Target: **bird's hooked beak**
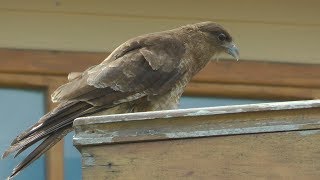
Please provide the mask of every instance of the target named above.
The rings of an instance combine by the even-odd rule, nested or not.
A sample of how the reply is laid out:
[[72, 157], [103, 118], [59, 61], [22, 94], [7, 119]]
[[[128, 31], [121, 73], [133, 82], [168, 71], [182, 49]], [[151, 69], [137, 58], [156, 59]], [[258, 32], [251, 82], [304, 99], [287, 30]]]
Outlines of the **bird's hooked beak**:
[[229, 43], [226, 45], [223, 46], [226, 48], [226, 53], [227, 53], [232, 56], [238, 61], [239, 59], [239, 51], [235, 44], [233, 42]]

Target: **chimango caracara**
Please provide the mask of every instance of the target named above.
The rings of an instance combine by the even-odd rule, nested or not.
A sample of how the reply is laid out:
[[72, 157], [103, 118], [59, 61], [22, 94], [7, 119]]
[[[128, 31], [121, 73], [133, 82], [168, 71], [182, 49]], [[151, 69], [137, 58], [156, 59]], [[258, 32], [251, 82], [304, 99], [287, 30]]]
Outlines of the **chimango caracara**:
[[75, 118], [85, 116], [101, 114], [111, 114], [172, 109], [177, 108], [179, 101], [185, 87], [192, 77], [206, 65], [212, 58], [217, 56], [222, 53], [227, 53], [237, 59], [239, 55], [238, 51], [232, 40], [231, 36], [221, 25], [211, 22], [204, 22], [183, 26], [176, 29], [144, 35], [131, 39], [121, 45], [112, 52], [102, 63], [89, 68], [81, 73], [71, 73], [68, 78], [69, 82], [58, 88], [52, 95], [52, 101], [60, 103], [56, 108], [41, 118], [37, 123], [15, 138], [9, 148], [5, 152], [2, 157], [5, 157], [10, 154], [17, 151], [16, 156], [38, 141], [43, 140], [41, 144], [32, 152], [18, 165], [14, 169], [10, 177], [14, 176], [44, 153], [72, 130], [72, 125]]

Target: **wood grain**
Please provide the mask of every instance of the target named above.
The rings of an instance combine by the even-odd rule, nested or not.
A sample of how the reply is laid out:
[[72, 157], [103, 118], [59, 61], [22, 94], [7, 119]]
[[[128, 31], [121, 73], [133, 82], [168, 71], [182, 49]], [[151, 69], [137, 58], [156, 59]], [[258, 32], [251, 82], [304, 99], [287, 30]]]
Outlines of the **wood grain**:
[[269, 103], [242, 105], [186, 109], [182, 109], [166, 111], [160, 111], [112, 115], [102, 116], [84, 117], [76, 119], [74, 123], [74, 127], [76, 134], [74, 137], [74, 144], [82, 146], [89, 145], [112, 144], [117, 143], [134, 142], [175, 139], [197, 137], [218, 136], [244, 134], [275, 132], [283, 132], [301, 130], [320, 129], [319, 118], [320, 100], [311, 100], [309, 101], [294, 101], [274, 103]]
[[74, 142], [82, 155], [83, 179], [194, 179], [303, 179], [317, 179], [320, 175], [319, 153], [320, 149], [320, 121], [319, 100], [303, 101], [231, 106], [180, 110], [139, 113], [80, 118], [76, 120], [74, 124], [76, 131]]
[[0, 71], [0, 85], [2, 86], [26, 88], [47, 88], [50, 86], [57, 87], [61, 85], [66, 82], [67, 82], [67, 78], [63, 76], [42, 75], [28, 74], [21, 74], [5, 73], [1, 73]]
[[68, 73], [76, 71], [82, 71], [93, 65], [97, 64], [103, 61], [108, 54], [109, 53], [100, 53], [78, 52], [52, 51], [30, 50], [6, 49], [0, 49], [0, 59], [1, 57], [0, 66], [0, 72], [13, 73], [37, 74], [54, 75], [62, 75], [66, 76]]
[[319, 161], [320, 141], [320, 130], [311, 130], [309, 131], [302, 131], [283, 133], [255, 134], [250, 135], [226, 136], [211, 138], [202, 138], [168, 141], [162, 141], [141, 143], [117, 144], [110, 146], [89, 146], [81, 148], [83, 156], [85, 154], [83, 169], [83, 180], [96, 179], [169, 179], [231, 179], [294, 179], [298, 180], [303, 179], [318, 179], [320, 175], [320, 165]]

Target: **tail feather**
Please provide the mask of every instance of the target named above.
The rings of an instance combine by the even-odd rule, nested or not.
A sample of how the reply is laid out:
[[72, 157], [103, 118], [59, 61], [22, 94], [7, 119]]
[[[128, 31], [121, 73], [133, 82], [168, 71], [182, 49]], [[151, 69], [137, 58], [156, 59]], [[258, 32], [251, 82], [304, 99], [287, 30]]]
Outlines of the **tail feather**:
[[14, 158], [15, 158], [25, 150], [37, 142], [38, 141], [34, 141], [30, 143], [24, 146], [22, 146], [24, 147], [19, 150], [18, 151], [14, 156]]
[[57, 107], [53, 110], [42, 117], [39, 121], [24, 132], [22, 133], [13, 140], [11, 144], [12, 145], [16, 144], [17, 142], [22, 140], [28, 137], [29, 136], [33, 133], [44, 127], [53, 121], [54, 121], [57, 119], [67, 115], [66, 113], [70, 113], [70, 110], [72, 113], [72, 109], [67, 109], [70, 108], [72, 106], [76, 105], [76, 102], [71, 102], [73, 103], [67, 102], [69, 103], [62, 103]]
[[[16, 143], [12, 145], [6, 150], [2, 156], [2, 158], [4, 158], [10, 154], [14, 152], [22, 149], [29, 144], [33, 144], [39, 141], [47, 136], [64, 127], [72, 124], [73, 120], [78, 117], [84, 114], [86, 110], [91, 106], [87, 104], [84, 105], [80, 104], [78, 108], [71, 108], [71, 110], [77, 109], [76, 111], [72, 111], [68, 113], [65, 113], [66, 117], [59, 117], [59, 119], [56, 119], [55, 123], [43, 124], [41, 126], [37, 127], [37, 131], [33, 133], [25, 133], [30, 135], [23, 137], [24, 138], [20, 140], [16, 140], [15, 139]], [[20, 151], [19, 154], [21, 153]]]
[[80, 116], [84, 115], [89, 112], [90, 113], [95, 108], [90, 104], [83, 102], [71, 102], [67, 103], [63, 103], [57, 107], [52, 111], [39, 120], [39, 122], [17, 137], [13, 141], [11, 146], [3, 153], [2, 158], [4, 158], [10, 154], [17, 151], [14, 157], [18, 156], [22, 152], [40, 140], [44, 139], [44, 141], [31, 152], [19, 165], [15, 167], [9, 179], [16, 175], [27, 166], [38, 158], [45, 152], [62, 139], [66, 134], [72, 130], [72, 124], [74, 119]]
[[13, 177], [42, 155], [45, 152], [62, 139], [66, 134], [72, 130], [72, 124], [75, 118], [92, 114], [114, 106], [117, 104], [108, 103], [103, 106], [95, 106], [91, 104], [84, 101], [69, 101], [67, 102], [63, 102], [59, 105], [53, 110], [44, 116], [34, 125], [24, 132], [15, 138], [8, 149], [3, 153], [2, 158], [6, 157], [10, 154], [16, 152], [14, 158], [31, 146], [40, 141], [43, 140], [41, 144], [34, 149], [20, 164], [15, 167], [9, 179]]
[[22, 170], [28, 166], [30, 164], [37, 159], [49, 149], [62, 139], [64, 136], [72, 130], [72, 127], [69, 127], [58, 131], [54, 134], [48, 137], [36, 148], [19, 164], [14, 168], [12, 173], [9, 178], [9, 179], [15, 176]]

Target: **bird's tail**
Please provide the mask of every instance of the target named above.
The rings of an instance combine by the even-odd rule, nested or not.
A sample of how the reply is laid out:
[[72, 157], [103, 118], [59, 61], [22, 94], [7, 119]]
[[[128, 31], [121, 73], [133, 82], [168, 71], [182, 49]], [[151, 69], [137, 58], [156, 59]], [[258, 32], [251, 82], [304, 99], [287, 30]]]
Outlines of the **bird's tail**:
[[86, 114], [92, 105], [82, 102], [66, 102], [62, 103], [53, 110], [42, 117], [37, 123], [15, 138], [12, 142], [10, 147], [3, 153], [2, 158], [8, 157], [6, 156], [17, 151], [14, 157], [15, 157], [28, 148], [32, 145], [41, 140], [43, 140], [23, 161], [14, 168], [12, 173], [9, 178], [9, 179], [13, 177], [26, 167], [31, 163], [37, 159], [49, 149], [62, 139], [64, 136], [72, 130], [72, 124], [74, 119], [83, 115]]

